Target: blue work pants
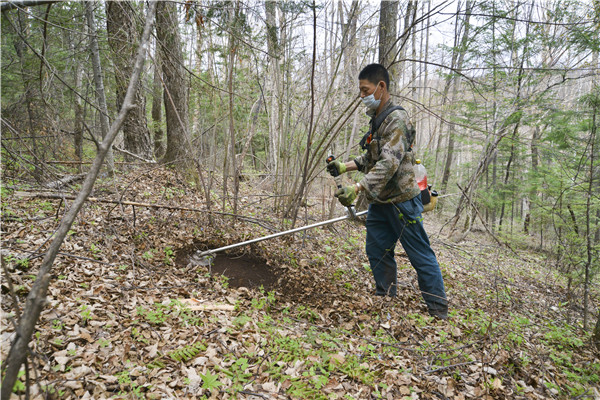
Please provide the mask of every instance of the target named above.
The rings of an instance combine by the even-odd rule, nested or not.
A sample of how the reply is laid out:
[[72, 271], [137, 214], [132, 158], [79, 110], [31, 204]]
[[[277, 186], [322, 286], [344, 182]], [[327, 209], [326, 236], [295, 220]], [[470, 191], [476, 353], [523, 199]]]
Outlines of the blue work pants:
[[366, 222], [367, 235], [366, 240], [366, 251], [376, 284], [376, 295], [383, 295], [396, 296], [397, 290], [397, 266], [394, 256], [394, 251], [396, 244], [399, 239], [412, 265], [417, 272], [419, 288], [426, 303], [430, 310], [447, 310], [447, 303], [442, 275], [435, 254], [431, 248], [429, 239], [424, 229], [421, 215], [423, 206], [419, 195], [412, 199], [401, 203], [389, 204], [370, 204]]

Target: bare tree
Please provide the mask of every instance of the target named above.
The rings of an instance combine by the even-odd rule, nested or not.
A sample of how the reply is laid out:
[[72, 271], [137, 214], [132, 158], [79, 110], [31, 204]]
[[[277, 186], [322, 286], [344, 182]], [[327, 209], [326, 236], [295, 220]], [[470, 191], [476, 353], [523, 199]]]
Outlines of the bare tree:
[[176, 3], [160, 1], [156, 8], [156, 28], [164, 81], [163, 81], [165, 113], [167, 129], [167, 137], [166, 152], [161, 162], [168, 163], [175, 162], [180, 163], [184, 162], [189, 152], [186, 140], [186, 134], [188, 126], [188, 86], [185, 77], [185, 72], [182, 43], [178, 27], [178, 15]]
[[276, 13], [278, 5], [276, 1], [265, 1], [266, 24], [267, 36], [268, 61], [269, 65], [267, 74], [273, 78], [268, 81], [267, 94], [270, 101], [269, 117], [269, 140], [270, 148], [268, 164], [271, 169], [276, 173], [278, 165], [279, 152], [281, 137], [281, 111], [281, 75], [280, 60], [281, 56], [276, 17]]
[[[104, 139], [108, 133], [109, 129], [109, 123], [104, 84], [100, 59], [100, 53], [98, 44], [97, 33], [94, 16], [95, 1], [85, 2], [86, 12], [86, 17], [90, 34], [90, 40], [91, 54], [94, 76], [94, 80], [96, 88], [96, 93], [99, 109], [99, 114], [101, 126], [102, 138]], [[108, 147], [106, 156], [107, 162], [107, 168], [110, 175], [114, 174], [114, 158], [112, 150], [112, 143]]]
[[[136, 51], [135, 40], [137, 36], [137, 22], [135, 6], [132, 1], [106, 1], [108, 42], [112, 52], [116, 85], [116, 95], [117, 109], [121, 105], [127, 89], [127, 80], [131, 75], [132, 67], [131, 60], [134, 56]], [[137, 155], [145, 159], [153, 159], [152, 141], [146, 120], [146, 100], [140, 84], [138, 86], [135, 98], [136, 108], [129, 113], [123, 127], [125, 150]]]
[[[462, 14], [460, 0], [458, 3], [456, 22], [456, 29], [455, 42], [452, 57], [451, 69], [458, 71], [462, 69], [469, 39], [470, 23], [470, 17], [472, 12], [473, 4], [472, 0], [467, 0], [465, 8], [465, 14], [462, 23], [459, 16]], [[448, 183], [453, 162], [455, 138], [454, 138], [456, 127], [454, 124], [448, 124], [448, 142], [442, 179], [440, 187], [444, 192]], [[460, 81], [457, 76], [450, 74], [447, 78], [442, 102], [452, 104], [454, 99], [459, 91]], [[452, 86], [452, 93], [448, 99], [448, 94]], [[442, 127], [439, 131], [443, 132]]]
[[[394, 60], [397, 53], [397, 28], [399, 1], [382, 0], [380, 4], [379, 35], [379, 55], [378, 57], [379, 63], [387, 67], [390, 67], [389, 70], [391, 81], [396, 82], [399, 78], [396, 64], [390, 66]], [[392, 82], [391, 86], [396, 85]]]
[[165, 150], [164, 133], [161, 126], [162, 120], [162, 73], [161, 62], [159, 54], [156, 54], [154, 59], [152, 95], [152, 105], [151, 110], [152, 124], [152, 128], [154, 136], [154, 156], [157, 158], [163, 157]]

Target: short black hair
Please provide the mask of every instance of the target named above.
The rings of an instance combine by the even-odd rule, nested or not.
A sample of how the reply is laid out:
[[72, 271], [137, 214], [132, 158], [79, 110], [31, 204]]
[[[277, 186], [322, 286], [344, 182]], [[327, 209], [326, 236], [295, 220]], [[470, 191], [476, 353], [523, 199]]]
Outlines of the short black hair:
[[390, 81], [389, 74], [387, 70], [382, 64], [370, 64], [363, 68], [358, 77], [359, 80], [367, 80], [375, 85], [377, 85], [380, 81], [384, 81], [386, 84], [386, 89], [390, 90], [389, 89]]

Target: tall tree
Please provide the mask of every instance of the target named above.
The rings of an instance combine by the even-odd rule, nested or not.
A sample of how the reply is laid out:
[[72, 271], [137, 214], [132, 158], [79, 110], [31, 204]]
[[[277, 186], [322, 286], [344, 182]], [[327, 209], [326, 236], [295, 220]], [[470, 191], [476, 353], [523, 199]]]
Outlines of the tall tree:
[[162, 162], [167, 163], [184, 163], [190, 151], [188, 147], [186, 136], [188, 131], [188, 86], [185, 77], [185, 70], [181, 36], [179, 32], [178, 14], [176, 2], [159, 1], [156, 8], [156, 26], [158, 46], [160, 53], [164, 83], [163, 87], [167, 136], [166, 150]]
[[[398, 0], [388, 1], [390, 0], [382, 0], [380, 4], [379, 35], [379, 49], [378, 62], [386, 67], [389, 67], [391, 82], [396, 82], [399, 78], [396, 64], [392, 65], [397, 52], [397, 30], [399, 2]], [[390, 85], [392, 86], [396, 83]]]
[[277, 172], [281, 137], [281, 96], [282, 98], [281, 83], [282, 77], [280, 65], [281, 57], [277, 22], [276, 17], [278, 3], [274, 1], [265, 1], [266, 29], [268, 57], [268, 75], [272, 78], [267, 81], [267, 94], [270, 101], [269, 117], [269, 141], [270, 147], [268, 163], [273, 172]]
[[[461, 21], [460, 15], [462, 15], [461, 4], [459, 0], [457, 8], [455, 44], [453, 49], [451, 69], [458, 71], [462, 69], [469, 39], [470, 23], [470, 18], [472, 11], [473, 3], [471, 0], [467, 0], [466, 4], [464, 17]], [[452, 124], [448, 124], [448, 142], [446, 156], [440, 188], [445, 192], [449, 179], [453, 163], [456, 125]], [[450, 73], [447, 78], [444, 90], [443, 102], [447, 102], [452, 105], [459, 90], [460, 85], [460, 81], [456, 74]], [[448, 98], [448, 94], [452, 86], [451, 98]], [[443, 133], [443, 128], [439, 130]]]
[[[108, 42], [111, 49], [114, 68], [114, 73], [116, 85], [116, 96], [117, 108], [120, 108], [127, 90], [128, 81], [133, 67], [131, 61], [135, 54], [137, 47], [136, 43], [138, 20], [136, 16], [135, 4], [130, 1], [106, 1]], [[144, 93], [139, 83], [135, 95], [136, 108], [127, 114], [127, 118], [123, 126], [124, 140], [124, 146], [126, 150], [145, 159], [153, 159], [152, 139], [146, 121], [146, 102]]]
[[[96, 94], [98, 104], [102, 138], [104, 139], [108, 133], [109, 129], [109, 124], [108, 111], [106, 101], [106, 97], [100, 57], [100, 52], [98, 42], [98, 38], [94, 13], [95, 1], [85, 2], [86, 12], [86, 17], [90, 34], [90, 44]], [[109, 174], [114, 174], [114, 159], [111, 142], [107, 151], [106, 160]]]
[[152, 95], [152, 105], [151, 110], [152, 124], [152, 128], [154, 136], [154, 154], [157, 159], [164, 155], [165, 151], [164, 133], [162, 129], [162, 93], [163, 95], [162, 86], [162, 71], [160, 58], [159, 54], [156, 54], [154, 59]]

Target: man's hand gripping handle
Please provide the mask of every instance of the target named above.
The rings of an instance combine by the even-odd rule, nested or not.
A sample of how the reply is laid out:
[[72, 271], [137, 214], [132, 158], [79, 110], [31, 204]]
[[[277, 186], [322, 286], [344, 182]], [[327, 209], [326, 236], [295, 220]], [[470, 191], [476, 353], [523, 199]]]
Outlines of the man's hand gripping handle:
[[[334, 155], [330, 155], [326, 160], [327, 164], [327, 169], [329, 173], [333, 176], [338, 190], [336, 193], [336, 198], [339, 192], [343, 191], [341, 174], [346, 172], [346, 168], [344, 164], [336, 160]], [[356, 212], [354, 207], [351, 203], [350, 205], [346, 205], [350, 216], [354, 219], [356, 218]]]

